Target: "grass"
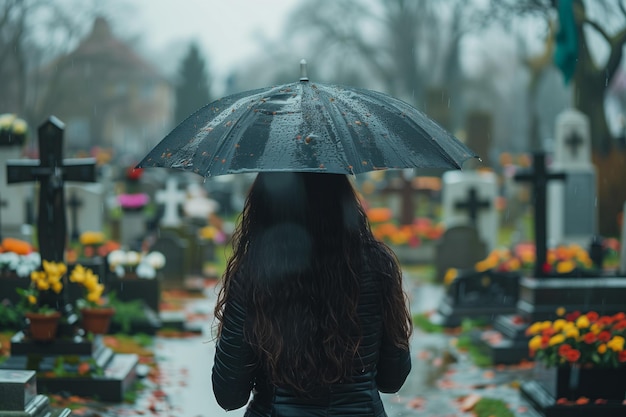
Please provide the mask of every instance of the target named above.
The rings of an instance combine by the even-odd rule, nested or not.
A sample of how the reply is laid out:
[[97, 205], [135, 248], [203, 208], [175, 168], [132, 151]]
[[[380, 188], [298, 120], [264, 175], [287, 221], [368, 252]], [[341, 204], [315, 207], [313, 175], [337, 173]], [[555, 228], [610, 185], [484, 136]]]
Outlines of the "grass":
[[463, 334], [458, 337], [456, 346], [458, 350], [467, 352], [470, 357], [475, 365], [479, 367], [488, 367], [493, 366], [493, 362], [490, 356], [486, 355], [473, 341], [469, 334]]
[[489, 398], [483, 398], [477, 402], [473, 410], [474, 414], [478, 417], [515, 417], [515, 414], [508, 408], [507, 403], [501, 400]]
[[446, 327], [439, 325], [435, 324], [430, 321], [429, 316], [425, 313], [417, 313], [412, 316], [414, 326], [422, 330], [427, 333], [443, 333]]

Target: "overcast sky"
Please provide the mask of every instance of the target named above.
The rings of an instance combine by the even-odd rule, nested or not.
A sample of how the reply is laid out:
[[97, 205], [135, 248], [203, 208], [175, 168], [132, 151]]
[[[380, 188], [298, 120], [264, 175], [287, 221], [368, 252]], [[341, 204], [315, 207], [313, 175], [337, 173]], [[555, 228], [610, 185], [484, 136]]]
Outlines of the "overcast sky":
[[132, 32], [141, 36], [141, 43], [150, 53], [161, 54], [174, 44], [184, 41], [197, 40], [206, 55], [211, 73], [217, 83], [213, 92], [220, 95], [224, 78], [233, 67], [244, 64], [245, 58], [259, 52], [260, 39], [276, 39], [281, 33], [289, 13], [300, 2], [296, 0], [162, 0], [148, 0], [132, 4], [136, 12], [129, 21]]

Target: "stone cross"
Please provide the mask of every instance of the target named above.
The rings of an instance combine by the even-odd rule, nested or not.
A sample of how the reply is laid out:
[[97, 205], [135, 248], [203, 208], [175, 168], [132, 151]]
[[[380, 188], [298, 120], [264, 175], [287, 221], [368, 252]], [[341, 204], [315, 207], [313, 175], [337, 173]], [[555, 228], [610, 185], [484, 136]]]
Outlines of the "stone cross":
[[564, 173], [558, 172], [549, 173], [545, 164], [545, 154], [542, 152], [536, 152], [533, 156], [533, 165], [531, 171], [515, 174], [514, 180], [521, 182], [530, 182], [533, 187], [534, 200], [534, 228], [536, 251], [536, 257], [534, 269], [534, 273], [535, 277], [542, 277], [547, 276], [543, 269], [547, 259], [547, 212], [547, 186], [549, 181], [554, 180], [565, 180], [566, 176]]
[[35, 181], [39, 182], [39, 210], [37, 222], [38, 243], [41, 259], [58, 262], [64, 262], [64, 255], [67, 236], [67, 229], [65, 213], [64, 181], [92, 182], [96, 181], [95, 168], [95, 162], [94, 158], [72, 159], [63, 159], [63, 136], [64, 124], [53, 115], [38, 128], [38, 136], [40, 160], [17, 160], [7, 163], [7, 183], [15, 183]]
[[183, 190], [178, 190], [178, 183], [176, 179], [170, 176], [167, 181], [165, 190], [163, 190], [156, 192], [155, 198], [157, 202], [164, 205], [165, 210], [162, 218], [160, 222], [162, 226], [175, 228], [180, 226], [182, 222], [178, 213], [179, 206], [183, 204], [186, 200], [186, 194]]
[[455, 208], [463, 210], [467, 210], [470, 218], [473, 225], [476, 226], [478, 217], [479, 210], [483, 209], [487, 209], [491, 207], [491, 204], [489, 200], [479, 200], [478, 195], [476, 188], [473, 187], [468, 189], [467, 199], [464, 201], [457, 201], [455, 204]]
[[[79, 208], [83, 205], [83, 201], [77, 196], [75, 191], [73, 191], [68, 201], [68, 205], [70, 209], [71, 223], [71, 229], [70, 238], [72, 242], [78, 241], [80, 234], [78, 223], [78, 212]], [[94, 215], [98, 215], [95, 212]]]

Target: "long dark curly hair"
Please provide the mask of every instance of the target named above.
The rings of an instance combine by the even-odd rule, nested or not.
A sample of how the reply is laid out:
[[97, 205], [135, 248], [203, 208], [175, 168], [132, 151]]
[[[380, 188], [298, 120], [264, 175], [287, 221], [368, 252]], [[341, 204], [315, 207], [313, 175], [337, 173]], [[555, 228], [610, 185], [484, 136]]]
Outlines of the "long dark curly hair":
[[350, 380], [359, 344], [359, 325], [357, 313], [360, 289], [360, 277], [366, 266], [375, 273], [380, 283], [385, 332], [397, 346], [408, 349], [408, 342], [412, 329], [410, 313], [402, 286], [402, 276], [397, 260], [389, 248], [373, 237], [364, 211], [349, 179], [344, 175], [305, 173], [259, 173], [250, 190], [233, 241], [233, 253], [228, 262], [215, 310], [219, 335], [222, 329], [224, 308], [236, 291], [247, 309], [244, 338], [254, 349], [272, 384], [302, 393], [312, 387]]

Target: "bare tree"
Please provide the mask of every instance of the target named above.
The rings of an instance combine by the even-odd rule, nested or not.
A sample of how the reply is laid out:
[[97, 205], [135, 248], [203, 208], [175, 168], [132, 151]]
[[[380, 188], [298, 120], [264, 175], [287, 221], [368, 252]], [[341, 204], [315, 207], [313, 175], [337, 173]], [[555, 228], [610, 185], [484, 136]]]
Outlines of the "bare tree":
[[32, 125], [39, 122], [37, 112], [34, 106], [43, 90], [37, 70], [52, 59], [67, 52], [74, 47], [79, 37], [86, 31], [93, 20], [93, 16], [101, 11], [102, 7], [94, 1], [69, 0], [64, 2], [44, 0], [4, 0], [0, 5], [0, 92], [0, 112], [8, 112], [17, 113]]
[[[624, 46], [626, 45], [626, 0], [574, 0], [573, 4], [577, 38], [578, 57], [572, 82], [573, 92], [573, 105], [589, 116], [591, 125], [593, 148], [596, 153], [607, 154], [611, 149], [614, 142], [607, 123], [605, 109], [602, 104], [609, 85], [618, 70], [623, 57]], [[491, 0], [490, 18], [508, 22], [512, 18], [522, 18], [530, 15], [549, 20], [554, 18], [557, 5], [556, 0]], [[600, 57], [594, 56], [591, 38], [603, 41], [608, 49], [607, 57], [600, 63]]]

